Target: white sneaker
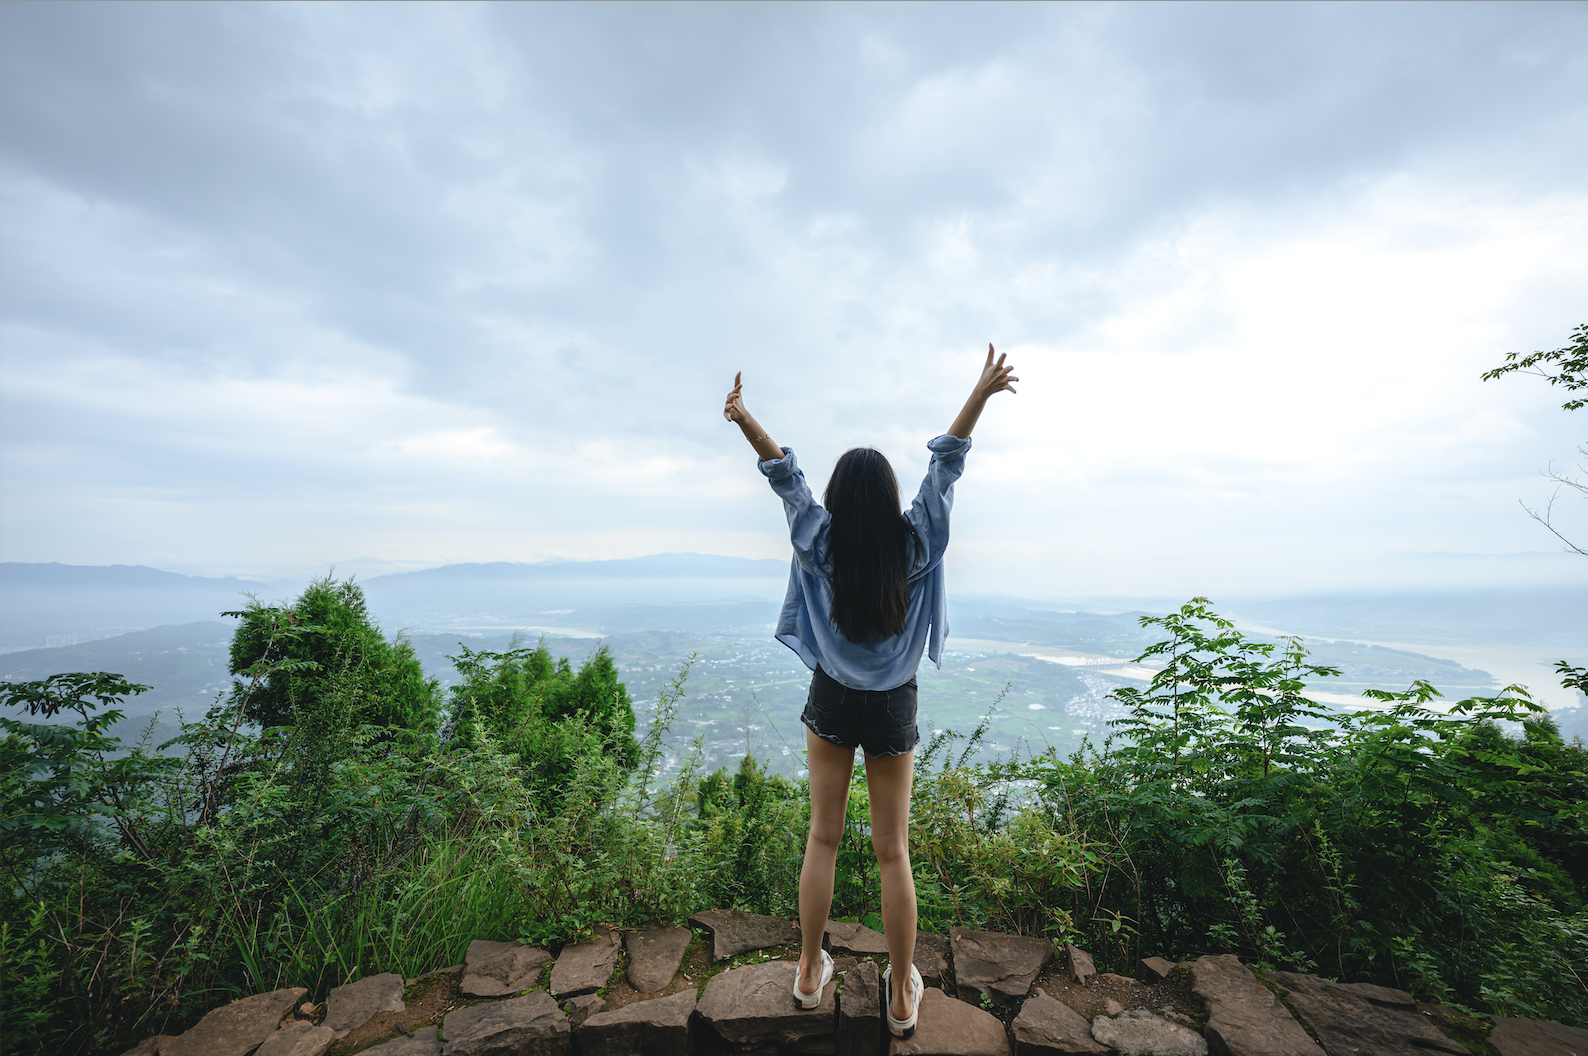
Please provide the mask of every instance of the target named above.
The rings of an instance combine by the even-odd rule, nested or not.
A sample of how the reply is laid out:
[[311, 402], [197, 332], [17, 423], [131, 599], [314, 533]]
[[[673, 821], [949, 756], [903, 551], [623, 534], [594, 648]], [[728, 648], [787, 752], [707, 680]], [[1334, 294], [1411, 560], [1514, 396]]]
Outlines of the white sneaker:
[[916, 1028], [920, 1006], [923, 994], [923, 984], [920, 974], [913, 964], [910, 971], [909, 994], [910, 1014], [905, 1020], [895, 1019], [892, 1013], [893, 1004], [892, 993], [891, 965], [883, 972], [882, 981], [886, 1004], [885, 1009], [889, 1030], [895, 1036], [906, 1039], [912, 1036]]
[[796, 970], [792, 987], [796, 1008], [803, 1010], [814, 1010], [821, 1004], [823, 989], [832, 978], [834, 969], [832, 959], [826, 950], [820, 950], [822, 968], [820, 982], [814, 993], [806, 994], [800, 988], [801, 971], [796, 961]]

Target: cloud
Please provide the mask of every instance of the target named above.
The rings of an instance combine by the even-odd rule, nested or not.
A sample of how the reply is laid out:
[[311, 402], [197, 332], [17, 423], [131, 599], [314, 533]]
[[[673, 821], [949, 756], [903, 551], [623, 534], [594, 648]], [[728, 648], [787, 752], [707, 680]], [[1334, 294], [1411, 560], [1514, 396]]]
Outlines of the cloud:
[[988, 338], [1019, 355], [1024, 391], [989, 411], [961, 495], [957, 583], [1012, 592], [1285, 585], [1392, 550], [1519, 551], [1546, 546], [1513, 499], [1540, 500], [1536, 469], [1570, 455], [1583, 429], [1526, 380], [1476, 381], [1506, 351], [1558, 345], [1582, 314], [1588, 81], [1581, 6], [359, 6], [11, 6], [0, 11], [0, 484], [6, 560], [139, 561], [190, 571], [298, 571], [353, 552], [400, 560], [626, 556], [674, 549], [779, 556], [781, 517], [717, 408], [735, 369], [744, 369], [754, 408], [818, 479], [844, 446], [876, 442], [911, 476], [924, 466], [923, 442], [951, 419]]

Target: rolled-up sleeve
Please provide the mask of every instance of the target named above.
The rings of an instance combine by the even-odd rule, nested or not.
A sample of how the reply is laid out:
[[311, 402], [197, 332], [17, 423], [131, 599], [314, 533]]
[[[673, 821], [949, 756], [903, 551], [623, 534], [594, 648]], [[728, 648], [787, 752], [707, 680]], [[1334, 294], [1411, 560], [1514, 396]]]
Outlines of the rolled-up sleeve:
[[791, 449], [783, 446], [783, 458], [758, 461], [758, 468], [767, 478], [773, 490], [783, 501], [794, 553], [801, 566], [814, 575], [827, 577], [823, 569], [830, 518], [826, 510], [816, 502]]
[[946, 434], [932, 439], [927, 445], [932, 457], [919, 491], [906, 516], [918, 534], [921, 545], [912, 564], [912, 575], [921, 575], [939, 563], [948, 543], [950, 516], [953, 503], [953, 485], [963, 473], [965, 455], [971, 447], [971, 440]]

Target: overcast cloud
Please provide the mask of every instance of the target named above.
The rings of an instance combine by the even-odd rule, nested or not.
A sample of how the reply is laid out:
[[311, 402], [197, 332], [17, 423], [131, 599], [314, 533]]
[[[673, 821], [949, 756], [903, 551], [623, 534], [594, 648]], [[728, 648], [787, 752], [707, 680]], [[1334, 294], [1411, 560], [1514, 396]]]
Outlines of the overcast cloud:
[[3, 5], [0, 21], [0, 559], [144, 564], [185, 572], [291, 574], [364, 555], [404, 562], [624, 557], [670, 551], [785, 557], [782, 514], [719, 406], [736, 368], [745, 371], [747, 403], [821, 487], [834, 456], [855, 443], [877, 444], [913, 490], [929, 438], [947, 428], [990, 340], [1011, 353], [1025, 382], [986, 414], [958, 496], [953, 587], [1036, 596], [1288, 590], [1359, 582], [1395, 552], [1517, 553], [1555, 548], [1516, 504], [1549, 498], [1539, 470], [1571, 463], [1588, 422], [1538, 379], [1477, 380], [1507, 352], [1559, 347], [1588, 309], [1588, 4], [1494, 5], [708, 5]]

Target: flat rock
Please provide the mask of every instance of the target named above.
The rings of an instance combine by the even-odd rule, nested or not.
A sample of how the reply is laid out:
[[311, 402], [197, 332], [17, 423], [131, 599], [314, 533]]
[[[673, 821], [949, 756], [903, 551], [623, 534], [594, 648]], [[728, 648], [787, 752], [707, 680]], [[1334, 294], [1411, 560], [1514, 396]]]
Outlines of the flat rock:
[[1271, 977], [1289, 991], [1289, 1008], [1312, 1029], [1326, 1051], [1374, 1056], [1407, 1053], [1433, 1052], [1469, 1056], [1469, 1050], [1437, 1030], [1417, 1009], [1415, 1001], [1406, 992], [1370, 984], [1341, 984], [1298, 973], [1274, 972]]
[[672, 927], [640, 929], [626, 933], [623, 940], [628, 957], [627, 980], [634, 989], [642, 993], [661, 992], [672, 980], [680, 966], [693, 935], [687, 928]]
[[337, 1039], [335, 1032], [325, 1024], [317, 1025], [305, 1020], [293, 1020], [286, 1023], [265, 1041], [256, 1052], [254, 1056], [322, 1056]]
[[925, 981], [940, 980], [947, 971], [951, 944], [949, 939], [939, 934], [917, 931], [913, 963]]
[[1118, 1001], [1111, 997], [1106, 997], [1104, 1003], [1104, 1014], [1109, 1017], [1115, 1017], [1121, 1014], [1124, 1010], [1124, 1006]]
[[842, 951], [858, 955], [886, 955], [888, 951], [887, 941], [883, 934], [858, 923], [829, 921], [826, 931], [830, 947], [836, 951]]
[[564, 1056], [568, 1049], [570, 1029], [567, 1019], [550, 994], [542, 989], [525, 995], [476, 1005], [448, 1013], [442, 1025], [443, 1056]]
[[1097, 1016], [1092, 1023], [1092, 1035], [1097, 1041], [1118, 1051], [1121, 1056], [1207, 1056], [1209, 1049], [1207, 1042], [1193, 1029], [1160, 1017], [1147, 1010], [1139, 1009], [1121, 1013], [1118, 1017]]
[[1096, 977], [1096, 970], [1091, 956], [1087, 952], [1067, 943], [1064, 948], [1066, 955], [1066, 970], [1071, 979], [1076, 983], [1083, 986]]
[[838, 994], [838, 1039], [837, 1052], [842, 1056], [879, 1056], [883, 1049], [884, 1023], [879, 969], [873, 961], [856, 963], [844, 975], [842, 991]]
[[331, 989], [325, 1002], [326, 1013], [322, 1023], [335, 1032], [336, 1038], [340, 1039], [357, 1029], [378, 1012], [400, 1012], [405, 1008], [403, 997], [403, 977], [392, 973], [382, 973]]
[[815, 1010], [798, 1010], [791, 995], [797, 961], [769, 961], [720, 973], [709, 981], [699, 1001], [698, 1010], [703, 1020], [728, 1043], [743, 1046], [766, 1043], [785, 1047], [811, 1037], [835, 1034], [837, 979], [824, 986], [821, 1002]]
[[247, 1056], [280, 1028], [283, 1019], [307, 992], [306, 988], [296, 987], [251, 996], [213, 1010], [192, 1028], [180, 1036], [162, 1043], [158, 1050], [160, 1056]]
[[1260, 984], [1250, 970], [1233, 954], [1202, 956], [1192, 963], [1193, 993], [1205, 1002], [1210, 1015], [1203, 1033], [1211, 1050], [1220, 1056], [1323, 1056], [1323, 1052], [1272, 993]]
[[890, 1037], [890, 1056], [1009, 1056], [1009, 1046], [1003, 1023], [983, 1009], [952, 998], [936, 987], [924, 990], [916, 1031], [910, 1039]]
[[536, 986], [543, 968], [554, 960], [548, 952], [521, 943], [473, 940], [467, 950], [460, 990], [465, 996], [482, 997], [506, 996]]
[[606, 1001], [598, 995], [588, 994], [562, 1001], [560, 1007], [567, 1013], [571, 1028], [576, 1030], [591, 1016], [606, 1010]]
[[696, 1008], [694, 991], [687, 990], [667, 997], [634, 1002], [621, 1008], [592, 1015], [578, 1031], [581, 1056], [630, 1056], [642, 1052], [649, 1056], [685, 1056], [689, 1046], [689, 1022]]
[[552, 970], [549, 986], [552, 992], [561, 998], [593, 992], [607, 986], [615, 968], [621, 948], [621, 937], [616, 931], [597, 935], [593, 941], [565, 947], [561, 952]]
[[710, 910], [691, 917], [689, 922], [711, 932], [714, 960], [725, 960], [743, 952], [800, 943], [801, 939], [800, 927], [794, 922], [773, 917], [739, 911]]
[[1588, 1052], [1588, 1031], [1553, 1022], [1498, 1016], [1493, 1018], [1495, 1025], [1488, 1039], [1502, 1056], [1585, 1056]]
[[1168, 978], [1176, 966], [1174, 962], [1169, 961], [1163, 958], [1154, 956], [1141, 959], [1140, 964], [1142, 974], [1148, 982], [1158, 982]]
[[1091, 1027], [1087, 1020], [1062, 1002], [1039, 991], [1026, 1000], [1011, 1026], [1016, 1056], [1080, 1056], [1084, 1054], [1106, 1054], [1110, 1050], [1093, 1039]]
[[400, 1037], [362, 1051], [359, 1056], [440, 1056], [442, 1049], [438, 1028], [435, 1024], [415, 1029], [409, 1036]]
[[960, 1000], [974, 1003], [987, 994], [1009, 999], [1020, 999], [1027, 996], [1037, 976], [1053, 955], [1053, 944], [1046, 939], [982, 931], [975, 931], [955, 927], [950, 929], [956, 987]]

